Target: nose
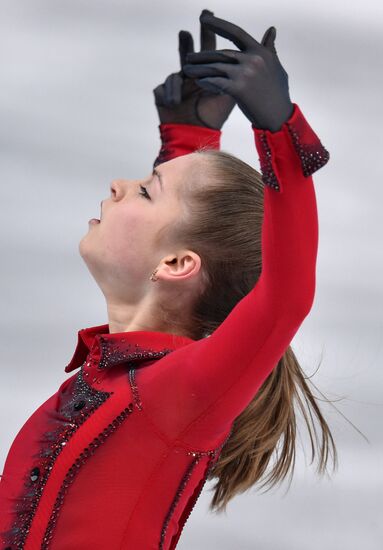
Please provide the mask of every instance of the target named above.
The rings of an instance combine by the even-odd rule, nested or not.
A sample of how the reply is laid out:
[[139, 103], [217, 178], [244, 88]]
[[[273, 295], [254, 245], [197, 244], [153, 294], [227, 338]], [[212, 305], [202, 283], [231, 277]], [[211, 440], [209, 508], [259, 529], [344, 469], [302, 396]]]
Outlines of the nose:
[[119, 200], [127, 194], [131, 189], [133, 193], [134, 186], [133, 184], [140, 180], [134, 179], [130, 180], [124, 179], [116, 179], [111, 182], [110, 188], [113, 200]]
[[117, 179], [112, 181], [110, 188], [113, 197], [117, 199], [121, 198], [126, 192], [129, 187], [129, 180], [121, 179]]
[[114, 198], [118, 193], [120, 186], [120, 184], [121, 180], [114, 180], [111, 182], [110, 189], [111, 193]]

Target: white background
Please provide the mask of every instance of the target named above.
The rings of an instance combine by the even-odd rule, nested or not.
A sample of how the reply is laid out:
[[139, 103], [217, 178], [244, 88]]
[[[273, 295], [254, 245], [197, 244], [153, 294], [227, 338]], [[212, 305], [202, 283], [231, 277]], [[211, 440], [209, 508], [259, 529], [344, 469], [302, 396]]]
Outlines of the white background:
[[[204, 7], [239, 25], [259, 39], [271, 24], [277, 28], [276, 47], [281, 61], [289, 75], [290, 93], [332, 156], [330, 162], [314, 175], [320, 227], [315, 305], [291, 344], [307, 374], [317, 371], [312, 380], [334, 402], [340, 413], [324, 403], [322, 407], [335, 437], [339, 454], [339, 470], [330, 478], [319, 479], [310, 463], [310, 451], [306, 433], [302, 427], [294, 480], [287, 494], [287, 484], [263, 495], [254, 489], [232, 500], [225, 515], [216, 517], [208, 511], [212, 485], [207, 483], [184, 529], [178, 548], [182, 550], [361, 550], [377, 550], [383, 547], [382, 518], [382, 314], [382, 139], [382, 7], [377, 2], [297, 1], [210, 0], [208, 5], [199, 2], [115, 0], [0, 0], [0, 59], [1, 335], [0, 342], [1, 394], [0, 462], [2, 467], [13, 439], [29, 415], [58, 388], [67, 376], [63, 369], [72, 356], [79, 329], [108, 322], [103, 297], [78, 253], [78, 242], [88, 229], [88, 219], [99, 216], [99, 202], [108, 196], [111, 179], [148, 176], [159, 147], [158, 120], [151, 90], [179, 68], [177, 35], [180, 28], [192, 31], [199, 50], [199, 13]], [[222, 147], [260, 169], [249, 123], [237, 107], [224, 127]], [[218, 37], [218, 47], [234, 47], [227, 41]], [[365, 436], [360, 435], [341, 414], [345, 415]]]

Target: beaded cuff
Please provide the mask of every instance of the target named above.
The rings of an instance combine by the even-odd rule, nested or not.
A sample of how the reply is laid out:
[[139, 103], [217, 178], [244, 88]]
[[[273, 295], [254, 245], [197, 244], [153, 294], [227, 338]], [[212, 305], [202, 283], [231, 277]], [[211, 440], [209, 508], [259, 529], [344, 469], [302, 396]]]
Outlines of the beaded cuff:
[[294, 103], [294, 110], [289, 120], [285, 122], [280, 130], [276, 132], [272, 132], [268, 130], [264, 130], [253, 127], [257, 147], [259, 154], [260, 167], [264, 184], [280, 192], [281, 190], [281, 184], [273, 157], [272, 147], [274, 136], [280, 136], [282, 132], [287, 135], [293, 146], [295, 151], [299, 158], [302, 172], [305, 177], [309, 176], [327, 163], [330, 157], [329, 153], [322, 144], [318, 137], [308, 123], [301, 111], [298, 105]]
[[220, 143], [221, 131], [194, 125], [184, 124], [160, 124], [159, 126], [161, 141], [162, 145], [158, 156], [154, 162], [153, 167], [177, 157], [191, 153], [201, 148], [205, 148], [220, 149]]

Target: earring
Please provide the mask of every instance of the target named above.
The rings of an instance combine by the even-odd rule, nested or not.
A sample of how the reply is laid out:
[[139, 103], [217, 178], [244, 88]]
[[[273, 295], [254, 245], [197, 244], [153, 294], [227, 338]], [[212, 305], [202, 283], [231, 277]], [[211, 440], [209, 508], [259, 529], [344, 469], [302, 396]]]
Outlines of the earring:
[[158, 277], [155, 276], [156, 272], [157, 274], [158, 269], [159, 268], [155, 269], [151, 276], [150, 275], [150, 280], [152, 280], [154, 282], [158, 280]]

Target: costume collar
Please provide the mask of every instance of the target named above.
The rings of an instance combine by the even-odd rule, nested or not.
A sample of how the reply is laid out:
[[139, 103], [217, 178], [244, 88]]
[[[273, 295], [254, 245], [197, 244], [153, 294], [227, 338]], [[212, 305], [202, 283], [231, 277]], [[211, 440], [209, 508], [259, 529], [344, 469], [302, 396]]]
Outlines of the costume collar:
[[191, 338], [168, 333], [153, 331], [132, 331], [109, 334], [109, 324], [85, 328], [78, 331], [78, 341], [72, 359], [64, 370], [68, 373], [81, 366], [87, 358], [94, 363], [97, 363], [99, 368], [106, 369], [118, 364], [127, 363], [136, 367], [143, 361], [158, 359], [174, 350], [194, 342]]

